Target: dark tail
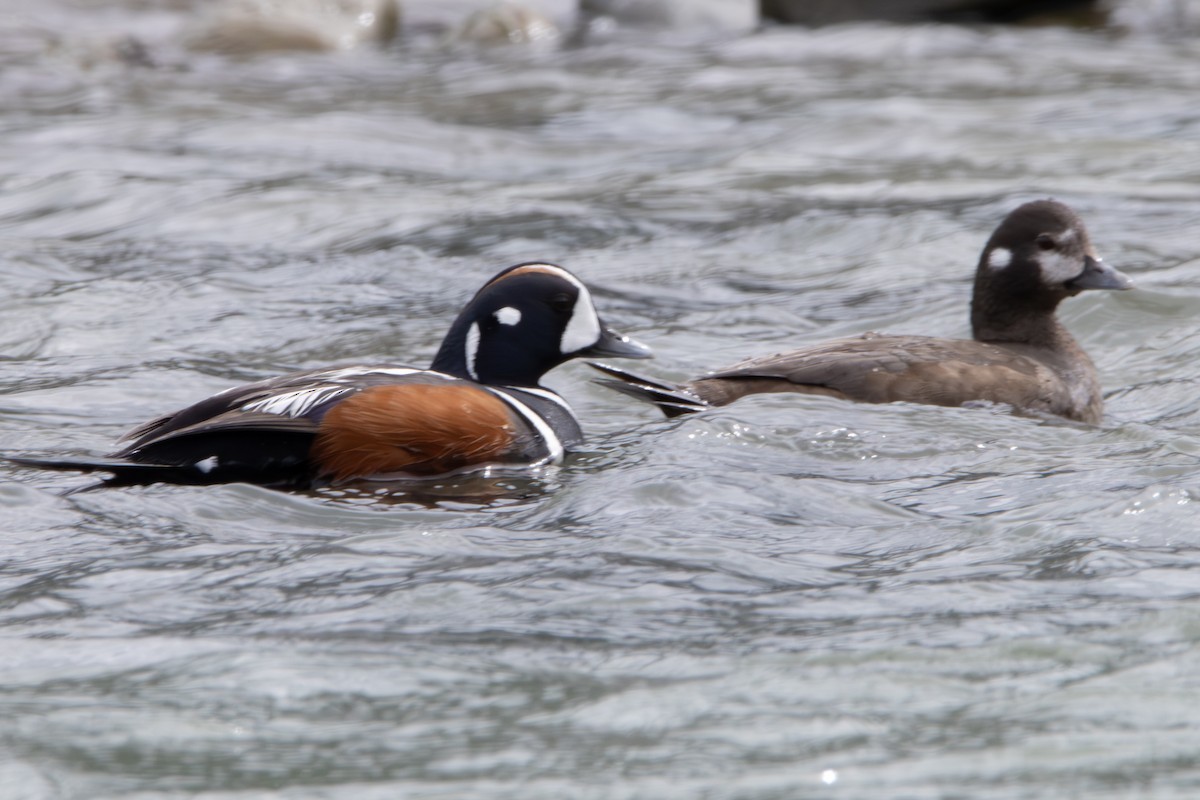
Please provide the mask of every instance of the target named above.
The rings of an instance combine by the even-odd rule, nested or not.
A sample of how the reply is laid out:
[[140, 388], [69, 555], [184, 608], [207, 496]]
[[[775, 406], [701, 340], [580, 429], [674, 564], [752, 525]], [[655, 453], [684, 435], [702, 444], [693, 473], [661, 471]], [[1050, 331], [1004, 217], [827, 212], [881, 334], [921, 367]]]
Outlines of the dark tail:
[[192, 465], [183, 466], [152, 464], [115, 460], [77, 460], [54, 458], [3, 456], [3, 460], [25, 467], [63, 471], [73, 471], [85, 473], [106, 472], [112, 474], [98, 486], [129, 486], [161, 483], [188, 484], [192, 485], [206, 483], [203, 472]]
[[704, 410], [711, 406], [682, 386], [660, 381], [605, 364], [597, 362], [586, 362], [592, 367], [610, 377], [594, 381], [599, 384], [657, 406], [667, 417], [671, 418]]

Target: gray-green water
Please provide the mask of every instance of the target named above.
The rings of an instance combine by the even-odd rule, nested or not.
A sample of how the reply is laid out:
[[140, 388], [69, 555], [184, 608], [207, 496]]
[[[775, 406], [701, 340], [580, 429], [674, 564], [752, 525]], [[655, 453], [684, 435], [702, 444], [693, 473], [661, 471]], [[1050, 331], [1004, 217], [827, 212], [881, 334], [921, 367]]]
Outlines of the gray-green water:
[[1195, 798], [1200, 792], [1200, 465], [1200, 290], [1200, 44], [1058, 29], [849, 26], [818, 31], [780, 30], [719, 41], [621, 40], [553, 52], [448, 51], [421, 39], [390, 50], [238, 60], [156, 51], [159, 67], [128, 66], [85, 44], [93, 20], [141, 19], [133, 1], [69, 14], [71, 37], [20, 24], [0, 34], [0, 451], [105, 452], [127, 427], [236, 383], [293, 368], [349, 361], [427, 361], [463, 299], [496, 269], [532, 257], [563, 263], [591, 283], [607, 320], [657, 348], [647, 371], [678, 378], [748, 355], [868, 329], [964, 336], [971, 270], [990, 229], [1019, 201], [1052, 194], [1079, 209], [1104, 257], [1136, 278], [1137, 292], [1074, 298], [1062, 313], [1103, 372], [1109, 418], [1098, 428], [1014, 416], [1002, 410], [875, 406], [769, 396], [671, 423], [594, 385], [581, 364], [552, 374], [591, 436], [586, 453], [485, 503], [279, 493], [246, 486], [135, 489], [61, 496], [87, 479], [0, 467], [0, 798], [110, 798]]

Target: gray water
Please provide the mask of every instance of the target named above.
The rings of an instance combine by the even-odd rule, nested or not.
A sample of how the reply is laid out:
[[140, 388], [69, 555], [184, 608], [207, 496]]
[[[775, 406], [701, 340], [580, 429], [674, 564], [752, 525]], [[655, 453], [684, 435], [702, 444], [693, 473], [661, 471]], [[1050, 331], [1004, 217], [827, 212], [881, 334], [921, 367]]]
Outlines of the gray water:
[[1019, 201], [1052, 195], [1078, 208], [1103, 256], [1137, 280], [1136, 292], [1079, 296], [1062, 313], [1098, 364], [1109, 404], [1101, 427], [1016, 416], [1003, 408], [951, 409], [767, 396], [675, 422], [593, 384], [585, 365], [566, 365], [547, 380], [573, 403], [590, 438], [585, 451], [543, 475], [411, 495], [160, 486], [65, 495], [88, 478], [0, 466], [0, 798], [57, 798], [1194, 798], [1200, 795], [1200, 464], [1200, 291], [1200, 43], [1061, 28], [849, 27], [767, 32], [708, 41], [630, 36], [564, 50], [465, 50], [418, 38], [386, 50], [226, 59], [174, 50], [164, 33], [150, 66], [117, 59], [93, 28], [126, 20], [158, 29], [132, 1], [60, 14], [66, 35], [28, 23], [0, 34], [0, 451], [105, 453], [128, 427], [237, 383], [297, 368], [353, 361], [427, 362], [463, 300], [497, 269], [530, 258], [563, 263], [591, 284], [607, 321], [657, 349], [646, 371], [677, 379], [750, 355], [870, 329], [964, 337], [972, 268], [991, 229]]

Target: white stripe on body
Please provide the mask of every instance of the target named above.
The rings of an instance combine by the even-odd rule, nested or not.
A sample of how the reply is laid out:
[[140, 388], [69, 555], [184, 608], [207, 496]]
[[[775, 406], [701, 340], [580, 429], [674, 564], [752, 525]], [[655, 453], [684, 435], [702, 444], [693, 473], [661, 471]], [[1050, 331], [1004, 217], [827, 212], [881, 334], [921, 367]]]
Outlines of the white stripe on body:
[[[506, 392], [496, 391], [492, 393], [509, 405], [534, 428], [547, 447], [548, 455], [532, 466], [561, 461], [565, 452], [565, 448], [562, 442], [547, 422], [530, 408]], [[531, 392], [543, 397], [543, 392], [535, 390]], [[562, 403], [561, 398], [556, 397], [556, 401]], [[531, 391], [524, 388], [520, 391]]]

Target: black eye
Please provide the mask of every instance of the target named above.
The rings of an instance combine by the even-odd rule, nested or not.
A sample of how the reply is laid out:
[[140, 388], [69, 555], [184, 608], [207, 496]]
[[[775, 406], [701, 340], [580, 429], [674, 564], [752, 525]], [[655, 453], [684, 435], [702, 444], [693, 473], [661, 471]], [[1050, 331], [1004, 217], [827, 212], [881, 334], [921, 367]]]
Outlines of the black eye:
[[574, 303], [574, 299], [569, 295], [565, 293], [560, 293], [551, 297], [548, 304], [555, 310], [561, 312], [566, 312], [572, 310]]
[[1057, 244], [1053, 237], [1048, 234], [1042, 234], [1038, 235], [1035, 241], [1040, 250], [1045, 250], [1043, 251], [1054, 249], [1057, 245]]

